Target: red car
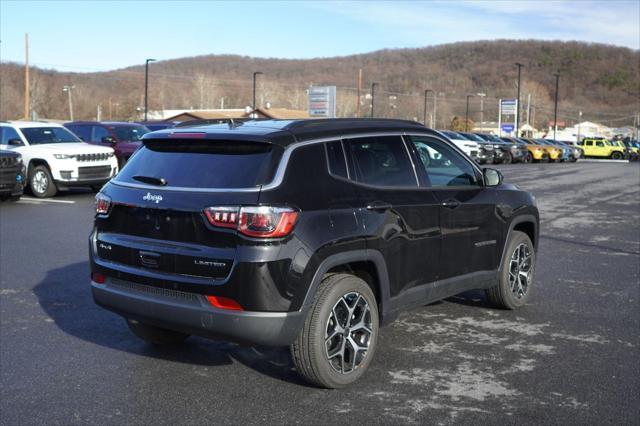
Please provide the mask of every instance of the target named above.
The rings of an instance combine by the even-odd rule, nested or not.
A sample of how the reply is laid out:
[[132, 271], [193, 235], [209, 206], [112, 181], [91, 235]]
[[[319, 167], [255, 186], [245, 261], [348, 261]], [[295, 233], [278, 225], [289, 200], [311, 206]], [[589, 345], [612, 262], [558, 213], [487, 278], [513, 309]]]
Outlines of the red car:
[[64, 124], [65, 127], [74, 133], [84, 141], [91, 144], [106, 146], [113, 148], [118, 161], [119, 168], [121, 169], [131, 156], [141, 145], [140, 140], [144, 134], [151, 132], [148, 128], [140, 124], [127, 122], [106, 122], [84, 121], [77, 121]]

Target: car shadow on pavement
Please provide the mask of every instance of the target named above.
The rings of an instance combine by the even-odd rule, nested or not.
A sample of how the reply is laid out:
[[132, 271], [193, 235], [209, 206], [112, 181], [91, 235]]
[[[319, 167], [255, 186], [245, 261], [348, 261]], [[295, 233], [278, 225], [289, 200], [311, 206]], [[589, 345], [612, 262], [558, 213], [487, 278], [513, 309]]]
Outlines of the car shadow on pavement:
[[181, 345], [159, 346], [148, 344], [134, 336], [129, 330], [123, 318], [98, 306], [93, 302], [89, 281], [89, 263], [81, 262], [48, 271], [44, 279], [32, 289], [42, 309], [63, 332], [88, 342], [108, 348], [138, 355], [167, 361], [207, 367], [229, 365], [236, 362], [276, 379], [296, 384], [306, 385], [296, 373], [287, 348], [248, 347], [221, 341], [215, 341], [197, 337], [191, 337]]
[[489, 309], [495, 309], [495, 307], [490, 303], [485, 295], [484, 290], [471, 290], [448, 298], [444, 301], [462, 305], [473, 307], [477, 307]]

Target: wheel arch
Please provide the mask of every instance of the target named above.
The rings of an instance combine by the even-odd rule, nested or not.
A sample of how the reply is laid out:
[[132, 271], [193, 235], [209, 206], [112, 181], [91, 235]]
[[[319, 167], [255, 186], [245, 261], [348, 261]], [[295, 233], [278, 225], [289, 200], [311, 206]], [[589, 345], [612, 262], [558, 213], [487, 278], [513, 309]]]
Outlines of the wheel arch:
[[502, 266], [504, 262], [504, 258], [506, 254], [506, 250], [511, 236], [514, 231], [518, 231], [523, 232], [528, 235], [531, 240], [535, 250], [537, 251], [539, 242], [539, 227], [537, 218], [532, 214], [524, 214], [514, 217], [510, 223], [503, 247], [499, 265], [499, 270], [502, 270]]
[[34, 158], [29, 161], [28, 170], [28, 176], [30, 176], [32, 170], [36, 167], [42, 165], [46, 166], [51, 172], [51, 168], [49, 164], [46, 160], [39, 158]]
[[314, 275], [303, 302], [302, 309], [309, 307], [313, 302], [314, 297], [321, 282], [327, 274], [338, 273], [350, 273], [364, 280], [372, 289], [377, 300], [380, 319], [381, 324], [385, 315], [385, 307], [387, 307], [390, 296], [389, 279], [385, 260], [383, 256], [379, 251], [363, 249], [334, 254], [323, 260], [317, 269]]

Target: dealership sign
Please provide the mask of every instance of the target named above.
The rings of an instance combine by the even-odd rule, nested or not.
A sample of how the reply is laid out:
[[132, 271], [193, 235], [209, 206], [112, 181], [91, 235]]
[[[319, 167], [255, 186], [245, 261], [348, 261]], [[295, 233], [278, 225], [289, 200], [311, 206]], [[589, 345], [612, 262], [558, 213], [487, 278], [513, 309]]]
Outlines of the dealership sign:
[[308, 91], [309, 101], [309, 116], [317, 118], [335, 118], [336, 114], [336, 86], [311, 86]]
[[515, 129], [515, 124], [517, 120], [518, 108], [518, 103], [516, 99], [500, 99], [499, 104], [499, 123], [500, 135], [501, 137], [503, 132], [510, 136]]

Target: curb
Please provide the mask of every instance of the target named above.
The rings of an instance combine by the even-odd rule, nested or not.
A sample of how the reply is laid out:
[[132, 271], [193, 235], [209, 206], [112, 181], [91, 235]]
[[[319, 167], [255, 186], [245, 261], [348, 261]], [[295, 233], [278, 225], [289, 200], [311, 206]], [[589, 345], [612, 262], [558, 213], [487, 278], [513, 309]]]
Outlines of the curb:
[[630, 163], [630, 161], [628, 160], [623, 160], [603, 159], [578, 159], [577, 162], [588, 163]]

